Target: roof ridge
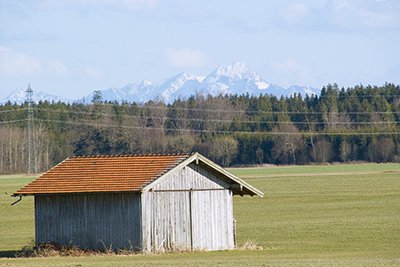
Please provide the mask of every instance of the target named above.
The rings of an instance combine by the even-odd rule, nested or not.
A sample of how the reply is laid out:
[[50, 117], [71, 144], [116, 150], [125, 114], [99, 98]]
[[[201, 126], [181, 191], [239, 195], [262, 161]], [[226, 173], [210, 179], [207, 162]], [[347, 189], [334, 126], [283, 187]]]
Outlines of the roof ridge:
[[194, 152], [190, 152], [192, 153], [164, 153], [166, 154], [161, 153], [157, 153], [139, 154], [116, 154], [96, 155], [86, 155], [72, 156], [66, 159], [81, 158], [108, 158], [127, 157], [154, 157], [173, 156], [191, 156], [196, 153]]

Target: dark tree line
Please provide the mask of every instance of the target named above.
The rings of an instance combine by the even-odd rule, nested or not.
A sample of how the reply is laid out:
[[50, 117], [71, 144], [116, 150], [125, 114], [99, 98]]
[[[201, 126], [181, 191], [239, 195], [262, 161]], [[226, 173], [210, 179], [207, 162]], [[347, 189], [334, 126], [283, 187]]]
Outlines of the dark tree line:
[[[71, 155], [105, 154], [175, 153], [198, 151], [225, 166], [235, 165], [272, 163], [277, 164], [299, 164], [333, 162], [364, 161], [379, 162], [400, 162], [400, 87], [391, 83], [380, 87], [360, 86], [344, 89], [335, 85], [328, 85], [322, 89], [320, 96], [305, 96], [297, 95], [279, 98], [268, 95], [253, 96], [247, 95], [215, 96], [217, 97], [196, 95], [186, 100], [177, 100], [171, 104], [151, 101], [141, 105], [133, 103], [112, 103], [102, 101], [101, 93], [97, 92], [91, 104], [75, 104], [40, 102], [34, 105], [35, 163], [39, 171], [43, 171]], [[21, 105], [9, 103], [0, 106], [0, 173], [25, 172], [27, 167], [27, 104]]]

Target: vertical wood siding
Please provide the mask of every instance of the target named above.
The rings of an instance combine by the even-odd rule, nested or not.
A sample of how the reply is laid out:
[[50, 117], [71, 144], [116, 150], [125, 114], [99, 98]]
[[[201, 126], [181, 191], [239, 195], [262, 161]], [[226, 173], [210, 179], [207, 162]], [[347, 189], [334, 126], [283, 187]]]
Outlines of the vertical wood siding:
[[146, 250], [151, 251], [178, 250], [185, 250], [190, 249], [190, 233], [188, 197], [187, 192], [153, 192], [151, 193], [144, 193], [143, 195], [146, 199], [146, 207], [143, 206], [143, 233]]
[[222, 191], [192, 191], [192, 218], [193, 226], [192, 224], [193, 247], [194, 249], [205, 250], [213, 250], [234, 249], [233, 231], [233, 220], [232, 197], [230, 190], [224, 190]]
[[228, 184], [200, 166], [193, 163], [181, 169], [173, 172], [172, 172], [150, 190], [142, 193], [143, 237], [143, 249], [150, 251], [177, 250], [193, 249], [198, 250], [214, 250], [231, 249], [234, 247], [233, 234], [233, 221], [232, 192], [228, 189]]
[[109, 193], [105, 194], [76, 194], [45, 196], [35, 196], [35, 217], [36, 243], [49, 242], [55, 242], [59, 244], [76, 245], [83, 248], [100, 249], [108, 248], [117, 249], [141, 249], [141, 210], [140, 195], [131, 193]]
[[194, 163], [192, 163], [174, 172], [171, 172], [166, 178], [155, 184], [153, 188], [155, 190], [172, 189], [176, 190], [183, 189], [207, 189], [226, 188], [230, 187], [228, 183], [222, 180], [212, 173], [208, 171], [201, 166]]

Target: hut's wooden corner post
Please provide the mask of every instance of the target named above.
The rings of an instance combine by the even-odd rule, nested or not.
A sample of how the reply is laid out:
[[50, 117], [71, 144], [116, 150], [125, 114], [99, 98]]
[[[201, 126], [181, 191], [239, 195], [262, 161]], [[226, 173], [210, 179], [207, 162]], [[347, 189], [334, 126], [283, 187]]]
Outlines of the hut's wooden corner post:
[[190, 246], [192, 252], [193, 250], [193, 226], [192, 209], [192, 192], [193, 192], [192, 188], [190, 188], [188, 194], [189, 192], [189, 219], [190, 241]]

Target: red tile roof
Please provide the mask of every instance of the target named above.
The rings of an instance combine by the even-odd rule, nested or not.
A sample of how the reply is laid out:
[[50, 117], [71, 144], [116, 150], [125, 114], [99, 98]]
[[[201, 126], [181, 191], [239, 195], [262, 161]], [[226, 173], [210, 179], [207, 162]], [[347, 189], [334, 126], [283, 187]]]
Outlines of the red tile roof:
[[45, 194], [68, 193], [99, 192], [109, 192], [138, 191], [145, 186], [163, 174], [176, 166], [192, 155], [186, 154], [179, 154], [177, 155], [141, 155], [119, 156], [94, 156], [74, 157], [68, 158], [45, 173], [35, 180], [19, 190], [13, 195], [26, 195]]

